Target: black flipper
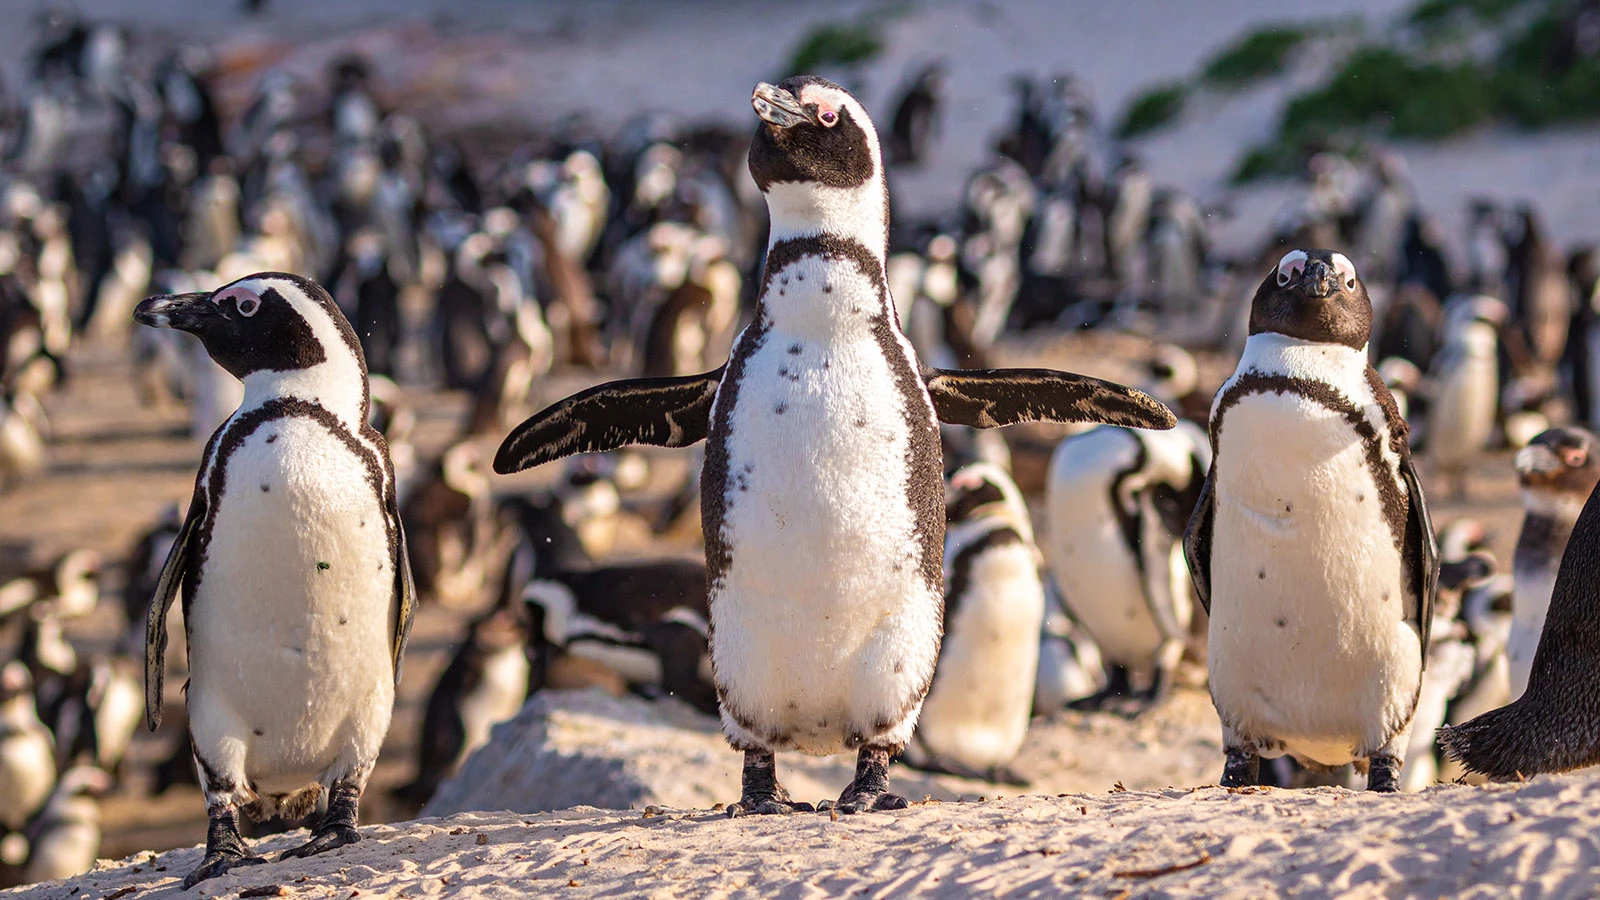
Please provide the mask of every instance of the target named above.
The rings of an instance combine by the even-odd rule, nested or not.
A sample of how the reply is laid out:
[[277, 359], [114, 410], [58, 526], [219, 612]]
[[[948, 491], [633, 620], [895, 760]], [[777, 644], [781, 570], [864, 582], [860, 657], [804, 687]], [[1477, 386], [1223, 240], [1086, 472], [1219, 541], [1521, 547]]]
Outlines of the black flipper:
[[201, 522], [205, 519], [206, 507], [203, 493], [196, 489], [187, 516], [170, 550], [161, 572], [155, 593], [150, 599], [146, 620], [145, 665], [146, 722], [149, 730], [155, 731], [162, 721], [165, 660], [167, 645], [167, 618], [171, 605], [177, 597], [188, 570], [193, 544]]
[[712, 406], [725, 366], [707, 373], [681, 377], [636, 379], [611, 382], [585, 390], [544, 409], [513, 429], [498, 450], [492, 466], [498, 474], [509, 474], [582, 452], [600, 452], [635, 444], [683, 448], [704, 439], [709, 431]]
[[411, 568], [405, 535], [400, 523], [397, 500], [392, 490], [386, 504], [388, 513], [394, 524], [395, 535], [398, 542], [395, 594], [395, 619], [392, 640], [392, 661], [395, 684], [399, 686], [401, 679], [403, 658], [413, 624], [418, 604], [413, 572]]
[[1400, 463], [1400, 473], [1407, 487], [1409, 508], [1406, 529], [1406, 554], [1412, 590], [1415, 605], [1406, 608], [1406, 618], [1414, 623], [1420, 634], [1424, 668], [1425, 668], [1440, 571], [1437, 542], [1414, 461], [1407, 455]]
[[1098, 423], [1159, 430], [1174, 428], [1176, 418], [1167, 407], [1141, 391], [1098, 378], [1046, 369], [995, 369], [987, 370], [931, 370], [924, 379], [940, 422], [979, 428], [989, 428], [1029, 422]]
[[[1202, 606], [1209, 616], [1211, 607], [1210, 581], [1211, 551], [1214, 512], [1215, 468], [1207, 475], [1184, 535], [1184, 554], [1191, 576], [1193, 586]], [[1429, 604], [1429, 614], [1431, 618], [1431, 598]]]

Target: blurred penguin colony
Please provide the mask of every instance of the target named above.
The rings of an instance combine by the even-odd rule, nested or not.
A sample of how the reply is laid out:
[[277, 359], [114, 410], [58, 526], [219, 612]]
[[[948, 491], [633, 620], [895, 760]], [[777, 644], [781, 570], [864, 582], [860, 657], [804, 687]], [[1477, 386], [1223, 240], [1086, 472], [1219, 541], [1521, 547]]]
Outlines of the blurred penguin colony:
[[[459, 617], [459, 636], [422, 714], [413, 778], [397, 794], [413, 810], [538, 689], [589, 684], [718, 711], [708, 669], [705, 565], [682, 558], [611, 554], [621, 516], [688, 547], [699, 541], [697, 464], [657, 468], [661, 455], [626, 451], [574, 460], [549, 489], [490, 484], [487, 454], [513, 423], [572, 384], [609, 376], [694, 374], [721, 365], [754, 300], [765, 242], [764, 201], [745, 170], [750, 128], [642, 114], [606, 135], [573, 118], [493, 153], [437, 133], [387, 102], [361, 58], [340, 59], [315, 81], [264, 73], [248, 107], [220, 110], [205, 50], [180, 47], [147, 72], [126, 65], [126, 37], [114, 27], [60, 16], [44, 21], [24, 81], [0, 93], [0, 481], [11, 488], [50, 467], [51, 431], [42, 401], [73, 378], [73, 349], [84, 342], [118, 348], [133, 359], [142, 403], [188, 407], [194, 439], [203, 440], [237, 407], [243, 389], [187, 334], [130, 327], [132, 306], [148, 294], [206, 291], [261, 270], [300, 273], [324, 283], [357, 331], [372, 377], [374, 424], [390, 441], [419, 596]], [[1600, 471], [1586, 423], [1600, 418], [1600, 255], [1554, 244], [1534, 207], [1472, 200], [1467, 232], [1451, 243], [1412, 193], [1400, 155], [1311, 157], [1301, 197], [1268, 226], [1256, 251], [1228, 258], [1213, 250], [1206, 211], [1109, 136], [1083, 82], [1025, 77], [1015, 81], [1014, 114], [990, 161], [969, 174], [961, 206], [935, 218], [893, 217], [887, 275], [902, 327], [926, 364], [968, 368], [1026, 364], [1066, 346], [1172, 406], [1185, 420], [1174, 431], [1021, 429], [1010, 435], [943, 426], [948, 510], [946, 630], [997, 628], [1008, 665], [960, 659], [961, 675], [937, 680], [906, 761], [921, 768], [1008, 782], [1030, 718], [1073, 708], [1138, 716], [1205, 660], [1205, 626], [1181, 547], [1213, 455], [1205, 430], [1212, 396], [1242, 349], [1255, 288], [1291, 248], [1334, 248], [1354, 263], [1374, 304], [1370, 358], [1397, 400], [1435, 500], [1468, 497], [1485, 454], [1511, 447], [1528, 514], [1513, 566], [1493, 557], [1480, 522], [1438, 518], [1442, 581], [1402, 786], [1414, 790], [1449, 775], [1433, 731], [1510, 702], [1525, 686], [1565, 541]], [[0, 599], [0, 885], [72, 875], [91, 866], [101, 843], [97, 797], [119, 789], [143, 704], [139, 656], [147, 604], [182, 518], [175, 506], [118, 562], [82, 549], [6, 575]], [[942, 113], [942, 70], [935, 64], [913, 72], [879, 120], [891, 182], [935, 153]], [[467, 397], [453, 439], [423, 455], [412, 440], [420, 405], [442, 391]], [[136, 781], [153, 793], [195, 779], [178, 703], [160, 736], [171, 756]], [[119, 584], [127, 636], [111, 647], [73, 641], [73, 623], [116, 597]], [[1284, 756], [1261, 775], [1270, 784], [1359, 776], [1306, 772]], [[982, 722], [954, 692], [958, 683], [1002, 703]]]

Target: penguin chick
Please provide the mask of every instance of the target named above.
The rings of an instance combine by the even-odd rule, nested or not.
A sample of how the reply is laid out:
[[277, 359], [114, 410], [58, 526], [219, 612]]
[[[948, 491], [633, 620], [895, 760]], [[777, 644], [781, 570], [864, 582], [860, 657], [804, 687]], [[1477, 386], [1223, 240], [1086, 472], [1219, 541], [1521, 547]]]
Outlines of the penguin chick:
[[1514, 592], [1512, 624], [1507, 646], [1512, 698], [1519, 697], [1526, 688], [1563, 555], [1579, 515], [1600, 478], [1600, 463], [1594, 434], [1576, 426], [1546, 430], [1516, 454], [1513, 462], [1521, 488], [1525, 516], [1513, 557]]
[[209, 825], [204, 860], [184, 880], [185, 889], [237, 866], [261, 862], [239, 835], [238, 816], [302, 818], [327, 791], [327, 809], [306, 844], [284, 853], [299, 858], [357, 841], [358, 803], [387, 730], [416, 601], [387, 446], [368, 422], [370, 397], [365, 363], [355, 333], [322, 286], [284, 273], [260, 273], [205, 293], [157, 296], [138, 304], [136, 322], [194, 333], [212, 359], [244, 384], [244, 402], [207, 443], [190, 508], [151, 600], [146, 641], [146, 715], [152, 731], [161, 724], [168, 610], [182, 588], [190, 669], [187, 697], [189, 732], [207, 803]]
[[1110, 674], [1104, 689], [1073, 704], [1077, 708], [1098, 709], [1114, 705], [1129, 712], [1139, 712], [1164, 698], [1186, 647], [1193, 610], [1192, 586], [1182, 559], [1181, 534], [1196, 504], [1212, 458], [1209, 444], [1200, 428], [1185, 422], [1169, 432], [1153, 432], [1103, 426], [1061, 441], [1051, 457], [1046, 498], [1048, 529], [1042, 548], [1067, 608], [1093, 639]]
[[1172, 413], [1143, 393], [1095, 379], [1047, 370], [922, 370], [897, 324], [884, 276], [889, 205], [878, 138], [863, 106], [841, 87], [810, 75], [754, 88], [751, 102], [759, 119], [747, 161], [770, 214], [769, 244], [752, 324], [740, 334], [727, 365], [702, 375], [606, 383], [559, 402], [519, 425], [502, 444], [494, 466], [502, 475], [570, 455], [641, 443], [680, 448], [710, 437], [701, 481], [713, 656], [724, 734], [745, 757], [740, 800], [728, 807], [729, 815], [790, 813], [811, 806], [794, 802], [776, 778], [775, 753], [781, 749], [820, 755], [857, 752], [856, 777], [829, 809], [844, 814], [906, 807], [909, 801], [889, 791], [888, 765], [913, 732], [938, 656], [944, 595], [942, 469], [936, 421], [987, 428], [1041, 419], [1171, 428]]
[[946, 486], [947, 527], [945, 557], [946, 585], [943, 638], [938, 665], [906, 757], [914, 767], [1011, 784], [1028, 783], [1008, 767], [1026, 737], [1038, 664], [1039, 636], [1047, 603], [1040, 571], [1041, 559], [1033, 540], [1032, 524], [1020, 491], [1005, 471], [989, 463], [974, 463], [952, 474]]
[[1208, 660], [1212, 697], [1223, 726], [1224, 786], [1257, 784], [1261, 758], [1287, 755], [1312, 766], [1368, 765], [1368, 790], [1396, 791], [1424, 667], [1438, 574], [1436, 539], [1406, 440], [1407, 428], [1367, 355], [1373, 311], [1365, 288], [1347, 257], [1327, 250], [1294, 250], [1285, 255], [1259, 286], [1252, 303], [1249, 333], [1239, 367], [1215, 397], [1210, 426], [1214, 463], [1185, 536], [1185, 551], [1199, 596], [1210, 614]]

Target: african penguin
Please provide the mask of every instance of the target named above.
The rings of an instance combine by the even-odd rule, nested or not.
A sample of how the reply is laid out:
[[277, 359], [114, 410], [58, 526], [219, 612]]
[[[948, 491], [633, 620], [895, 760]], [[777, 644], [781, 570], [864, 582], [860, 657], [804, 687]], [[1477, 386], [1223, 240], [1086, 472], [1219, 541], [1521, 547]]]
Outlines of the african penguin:
[[1514, 593], [1512, 625], [1507, 645], [1512, 699], [1521, 695], [1526, 688], [1563, 555], [1584, 504], [1600, 479], [1600, 458], [1594, 435], [1580, 427], [1565, 427], [1546, 430], [1516, 454], [1513, 462], [1520, 482], [1525, 515], [1513, 556]]
[[1064, 439], [1052, 454], [1046, 488], [1047, 532], [1041, 548], [1068, 610], [1092, 637], [1110, 674], [1103, 690], [1074, 704], [1097, 709], [1113, 704], [1133, 712], [1163, 700], [1188, 643], [1193, 604], [1191, 581], [1182, 559], [1181, 538], [1211, 462], [1211, 449], [1202, 430], [1186, 421], [1171, 431], [1155, 432], [1104, 426]]
[[1028, 509], [1018, 488], [1003, 468], [982, 462], [965, 466], [949, 477], [946, 489], [947, 528], [944, 565], [946, 578], [943, 638], [935, 674], [907, 752], [907, 760], [915, 767], [1012, 784], [1027, 783], [1008, 767], [1026, 738], [1037, 672], [1039, 637], [1047, 603]]
[[1446, 307], [1439, 350], [1430, 363], [1429, 376], [1434, 385], [1428, 409], [1425, 454], [1441, 475], [1451, 478], [1455, 495], [1464, 498], [1467, 487], [1466, 468], [1486, 449], [1494, 434], [1499, 395], [1498, 330], [1506, 319], [1505, 305], [1490, 296], [1460, 297]]
[[101, 846], [101, 812], [96, 796], [111, 789], [111, 777], [96, 767], [84, 765], [71, 768], [64, 773], [41, 811], [29, 827], [30, 852], [22, 873], [26, 883], [68, 878], [86, 873], [93, 868]]
[[1441, 729], [1438, 739], [1449, 756], [1469, 770], [1496, 780], [1523, 780], [1536, 774], [1566, 771], [1600, 763], [1600, 716], [1593, 705], [1600, 694], [1600, 634], [1595, 614], [1593, 586], [1600, 575], [1595, 569], [1600, 550], [1600, 492], [1591, 493], [1572, 530], [1557, 576], [1525, 691], [1510, 704], [1483, 714], [1462, 724]]
[[322, 286], [295, 275], [262, 272], [206, 293], [158, 296], [142, 301], [134, 314], [139, 323], [196, 334], [214, 360], [245, 384], [244, 402], [207, 444], [189, 510], [151, 601], [146, 642], [146, 710], [152, 731], [162, 719], [167, 610], [182, 589], [190, 669], [187, 699], [190, 735], [207, 802], [209, 825], [205, 860], [184, 879], [186, 888], [238, 865], [263, 861], [243, 843], [237, 816], [303, 818], [327, 791], [327, 810], [306, 844], [284, 853], [299, 858], [357, 841], [357, 806], [389, 724], [415, 598], [386, 443], [367, 423], [370, 403], [365, 363], [354, 331]]
[[1369, 791], [1395, 791], [1425, 664], [1438, 571], [1435, 537], [1407, 442], [1407, 427], [1367, 356], [1372, 313], [1367, 291], [1347, 257], [1327, 250], [1292, 250], [1266, 277], [1254, 295], [1244, 356], [1213, 402], [1210, 425], [1213, 464], [1185, 537], [1185, 550], [1199, 596], [1210, 614], [1208, 660], [1212, 698], [1223, 724], [1224, 786], [1258, 784], [1260, 759], [1287, 755], [1316, 768], [1367, 763]]
[[858, 750], [855, 778], [831, 809], [843, 813], [904, 807], [908, 801], [888, 792], [887, 763], [910, 739], [938, 658], [943, 600], [944, 519], [938, 420], [983, 428], [1044, 419], [1166, 428], [1175, 424], [1171, 412], [1144, 394], [1096, 379], [1045, 370], [922, 371], [895, 318], [884, 275], [888, 222], [887, 191], [877, 136], [862, 106], [833, 82], [809, 76], [755, 87], [751, 102], [760, 119], [747, 156], [750, 172], [766, 199], [770, 217], [769, 245], [753, 322], [742, 332], [725, 367], [697, 376], [632, 380], [593, 387], [538, 413], [509, 434], [495, 459], [495, 471], [506, 474], [568, 455], [639, 443], [682, 447], [710, 437], [701, 484], [714, 665], [725, 735], [745, 755], [741, 797], [728, 814], [783, 813], [811, 807], [792, 802], [776, 777], [774, 752], [791, 749], [818, 756]]
[[1046, 610], [1041, 629], [1033, 707], [1034, 714], [1048, 716], [1076, 701], [1101, 691], [1105, 683], [1105, 667], [1097, 646], [1087, 632], [1071, 615], [1052, 580], [1046, 579]]
[[12, 661], [0, 668], [0, 837], [6, 831], [20, 830], [47, 799], [57, 775], [51, 734], [38, 717], [32, 691], [33, 679], [23, 662]]

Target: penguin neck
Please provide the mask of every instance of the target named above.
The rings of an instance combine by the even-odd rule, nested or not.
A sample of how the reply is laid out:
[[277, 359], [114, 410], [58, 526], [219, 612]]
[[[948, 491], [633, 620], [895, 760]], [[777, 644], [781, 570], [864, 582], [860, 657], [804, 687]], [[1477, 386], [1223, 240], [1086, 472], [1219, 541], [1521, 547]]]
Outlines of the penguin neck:
[[355, 359], [342, 355], [331, 355], [322, 363], [303, 369], [281, 370], [262, 369], [246, 374], [242, 380], [245, 389], [240, 411], [255, 409], [272, 400], [292, 398], [314, 403], [329, 411], [354, 433], [359, 433], [366, 423], [369, 400], [365, 373]]
[[844, 188], [823, 186], [815, 182], [776, 182], [768, 186], [766, 197], [770, 218], [769, 249], [786, 240], [824, 235], [855, 241], [867, 249], [882, 263], [886, 257], [888, 226], [888, 199], [881, 173], [854, 187]]
[[1323, 380], [1331, 378], [1354, 377], [1360, 383], [1364, 382], [1369, 357], [1367, 344], [1358, 349], [1340, 344], [1309, 341], [1273, 332], [1262, 332], [1248, 337], [1237, 370], [1241, 373], [1253, 370], [1266, 374], [1279, 374]]

